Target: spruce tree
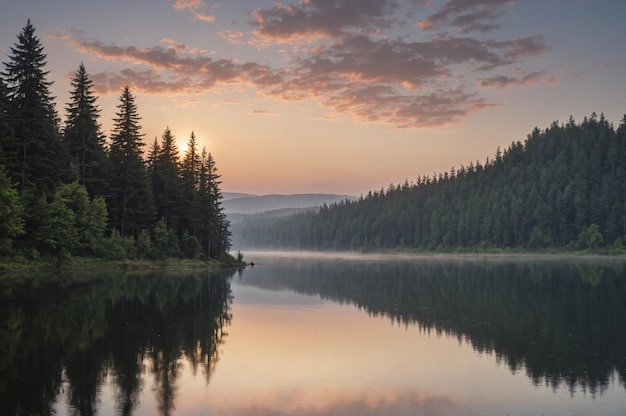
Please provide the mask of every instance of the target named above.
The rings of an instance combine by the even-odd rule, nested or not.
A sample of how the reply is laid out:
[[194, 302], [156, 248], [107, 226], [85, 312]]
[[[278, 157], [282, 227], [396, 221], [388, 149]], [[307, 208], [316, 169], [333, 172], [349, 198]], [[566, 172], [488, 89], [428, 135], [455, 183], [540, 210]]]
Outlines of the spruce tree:
[[201, 164], [199, 180], [198, 199], [198, 204], [200, 208], [197, 219], [199, 224], [199, 239], [204, 250], [208, 257], [217, 258], [229, 251], [231, 244], [229, 226], [230, 224], [223, 211], [222, 202], [222, 195], [220, 187], [221, 183], [215, 161], [211, 153], [206, 151], [204, 147], [200, 157]]
[[198, 223], [197, 219], [199, 210], [198, 197], [197, 198], [200, 176], [200, 155], [198, 150], [198, 146], [195, 134], [192, 130], [181, 166], [181, 173], [183, 197], [186, 202], [184, 209], [184, 227], [192, 236], [197, 237]]
[[13, 122], [14, 139], [4, 143], [3, 149], [7, 166], [10, 173], [22, 192], [27, 188], [51, 197], [55, 187], [67, 177], [67, 152], [59, 132], [59, 120], [50, 91], [51, 82], [47, 80], [48, 71], [44, 70], [46, 59], [41, 42], [35, 34], [35, 29], [29, 19], [27, 24], [18, 36], [18, 41], [11, 49], [11, 53], [3, 74], [8, 90], [8, 97], [10, 104], [9, 113]]
[[101, 131], [101, 126], [98, 121], [100, 111], [96, 104], [97, 97], [93, 94], [93, 84], [89, 77], [83, 64], [81, 63], [71, 82], [73, 89], [70, 94], [71, 102], [66, 106], [67, 117], [65, 126], [64, 135], [71, 157], [71, 162], [76, 179], [85, 187], [91, 197], [107, 195], [107, 188], [106, 179], [110, 174], [105, 147], [105, 138]]
[[174, 136], [168, 126], [163, 134], [161, 144], [157, 147], [156, 158], [151, 170], [152, 189], [158, 218], [163, 220], [167, 228], [178, 231], [181, 224], [181, 218], [183, 207], [183, 196], [181, 188], [180, 168], [178, 158], [178, 150]]
[[10, 105], [8, 95], [8, 91], [6, 86], [2, 79], [0, 79], [0, 166], [4, 166], [7, 162], [7, 154], [5, 150], [7, 146], [11, 146], [14, 142], [14, 137], [10, 114], [9, 115]]
[[112, 166], [114, 172], [109, 206], [110, 217], [112, 225], [117, 228], [122, 236], [136, 236], [142, 229], [149, 229], [153, 222], [154, 216], [154, 207], [152, 194], [142, 156], [142, 150], [143, 146], [140, 119], [134, 97], [127, 85], [121, 94], [112, 134], [109, 155]]

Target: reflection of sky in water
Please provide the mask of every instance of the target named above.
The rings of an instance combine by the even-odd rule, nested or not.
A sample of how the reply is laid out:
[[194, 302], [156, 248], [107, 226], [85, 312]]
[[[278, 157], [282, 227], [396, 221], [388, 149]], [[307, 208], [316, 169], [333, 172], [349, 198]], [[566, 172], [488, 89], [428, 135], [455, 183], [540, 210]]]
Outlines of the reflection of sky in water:
[[261, 289], [249, 286], [245, 286], [237, 283], [234, 278], [231, 287], [232, 287], [235, 294], [234, 303], [240, 305], [250, 305], [278, 307], [286, 307], [288, 306], [299, 307], [318, 305], [326, 303], [317, 296], [309, 296], [297, 294], [286, 290], [280, 291], [275, 291], [267, 289]]
[[[544, 386], [535, 387], [524, 374], [512, 375], [505, 365], [494, 365], [496, 361], [492, 355], [477, 355], [470, 346], [452, 337], [422, 333], [415, 327], [398, 327], [385, 318], [373, 318], [351, 306], [342, 306], [313, 297], [284, 292], [274, 292], [237, 284], [235, 279], [232, 286], [234, 296], [232, 325], [228, 330], [221, 358], [207, 392], [203, 389], [179, 389], [179, 409], [187, 414], [242, 415], [382, 415], [545, 414], [592, 414], [599, 404], [590, 397], [578, 393], [573, 398], [564, 386], [555, 392]], [[624, 404], [623, 389], [615, 385], [600, 398], [607, 414], [620, 414], [620, 405]]]
[[[387, 317], [373, 317], [351, 305], [342, 305], [313, 296], [294, 293], [282, 287], [277, 290], [256, 287], [259, 275], [268, 271], [255, 268], [234, 276], [231, 283], [233, 299], [231, 311], [233, 318], [220, 347], [219, 361], [208, 385], [200, 369], [195, 375], [187, 361], [180, 359], [177, 383], [174, 415], [318, 415], [535, 415], [622, 415], [626, 404], [625, 388], [614, 381], [600, 396], [579, 390], [573, 393], [563, 384], [555, 390], [544, 385], [535, 386], [522, 368], [513, 375], [508, 366], [491, 354], [479, 354], [466, 342], [455, 337], [421, 330], [416, 326], [402, 326]], [[144, 375], [144, 386], [135, 415], [152, 415], [158, 406], [155, 399], [154, 381], [148, 368]], [[109, 402], [112, 387], [108, 383], [102, 390], [100, 416], [117, 414]], [[66, 414], [61, 403], [58, 415]], [[264, 281], [265, 288], [277, 282]]]

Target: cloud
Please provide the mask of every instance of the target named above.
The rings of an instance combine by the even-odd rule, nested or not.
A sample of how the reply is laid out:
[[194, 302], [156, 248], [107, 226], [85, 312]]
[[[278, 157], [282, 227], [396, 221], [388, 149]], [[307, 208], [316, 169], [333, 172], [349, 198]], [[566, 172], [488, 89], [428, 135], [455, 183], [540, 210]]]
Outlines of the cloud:
[[276, 114], [271, 111], [268, 110], [254, 109], [248, 112], [250, 113], [248, 114], [257, 115], [272, 116], [276, 116]]
[[439, 30], [446, 26], [456, 27], [459, 32], [463, 33], [467, 33], [475, 31], [480, 32], [488, 32], [501, 27], [493, 22], [502, 15], [502, 8], [507, 5], [514, 4], [517, 0], [450, 0], [435, 13], [425, 19], [418, 22], [418, 26], [424, 30]]
[[206, 6], [203, 0], [176, 0], [174, 4], [174, 9], [178, 11], [189, 10], [193, 13], [194, 17], [199, 20], [210, 23], [215, 21], [216, 17], [213, 15], [206, 14], [199, 11], [201, 9]]
[[526, 72], [518, 70], [519, 75], [511, 76], [502, 75], [485, 78], [478, 80], [480, 87], [487, 88], [496, 88], [505, 89], [510, 87], [523, 86], [536, 86], [542, 84], [556, 84], [556, 77], [544, 71], [536, 71]]
[[230, 30], [225, 30], [218, 32], [218, 36], [219, 35], [230, 43], [232, 44], [241, 45], [245, 44], [246, 43], [242, 40], [244, 36], [244, 33], [240, 31], [234, 32]]
[[[473, 113], [494, 106], [482, 96], [482, 88], [502, 89], [555, 83], [557, 78], [546, 71], [530, 68], [527, 61], [550, 50], [541, 36], [529, 36], [512, 39], [492, 39], [440, 32], [429, 37], [397, 36], [393, 38], [375, 30], [375, 26], [398, 28], [400, 24], [393, 16], [399, 6], [394, 0], [301, 0], [296, 4], [254, 10], [255, 22], [250, 22], [257, 36], [277, 45], [291, 39], [317, 41], [312, 45], [292, 43], [292, 48], [276, 45], [272, 51], [279, 57], [272, 66], [229, 58], [208, 56], [200, 50], [167, 38], [161, 40], [162, 46], [143, 48], [64, 38], [78, 51], [122, 65], [121, 71], [98, 73], [91, 77], [99, 94], [118, 93], [125, 84], [141, 93], [176, 96], [205, 94], [218, 88], [248, 88], [260, 95], [283, 101], [311, 100], [325, 107], [331, 112], [363, 122], [389, 123], [401, 128], [433, 127], [456, 122]], [[468, 25], [470, 21], [486, 24], [511, 0], [451, 0], [429, 18], [432, 25]], [[243, 42], [244, 33], [225, 30], [218, 33], [235, 46]], [[174, 8], [196, 10], [205, 4], [200, 1], [178, 1]], [[410, 0], [415, 7], [424, 8], [427, 0]], [[266, 114], [259, 109], [253, 114]], [[523, 65], [526, 71], [518, 70]]]
[[187, 49], [187, 45], [178, 43], [175, 41], [171, 39], [167, 38], [164, 38], [159, 41], [163, 43], [170, 45], [167, 47], [175, 50], [181, 52], [185, 51]]
[[350, 29], [358, 29], [359, 31], [389, 28], [395, 21], [388, 16], [399, 6], [396, 2], [391, 0], [302, 0], [296, 5], [286, 5], [277, 3], [272, 9], [256, 9], [253, 13], [255, 20], [249, 23], [256, 29], [256, 34], [263, 39], [278, 42], [287, 42], [299, 38], [313, 40], [319, 38], [330, 38], [343, 35]]
[[174, 5], [174, 9], [177, 10], [184, 10], [188, 9], [192, 10], [196, 10], [204, 6], [205, 5], [203, 1], [201, 0], [176, 0]]

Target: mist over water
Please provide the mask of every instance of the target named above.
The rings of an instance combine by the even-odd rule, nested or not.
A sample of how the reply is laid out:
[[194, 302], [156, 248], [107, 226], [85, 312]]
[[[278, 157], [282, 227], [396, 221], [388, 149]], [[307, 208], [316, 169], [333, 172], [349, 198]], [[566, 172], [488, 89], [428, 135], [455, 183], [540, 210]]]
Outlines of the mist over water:
[[299, 415], [407, 415], [550, 414], [554, 415], [621, 414], [626, 406], [626, 265], [622, 260], [598, 258], [581, 259], [538, 256], [453, 256], [365, 255], [357, 253], [244, 253], [255, 265], [244, 270], [219, 272], [173, 271], [37, 274], [0, 279], [2, 347], [0, 409], [5, 414], [257, 415], [262, 414]]

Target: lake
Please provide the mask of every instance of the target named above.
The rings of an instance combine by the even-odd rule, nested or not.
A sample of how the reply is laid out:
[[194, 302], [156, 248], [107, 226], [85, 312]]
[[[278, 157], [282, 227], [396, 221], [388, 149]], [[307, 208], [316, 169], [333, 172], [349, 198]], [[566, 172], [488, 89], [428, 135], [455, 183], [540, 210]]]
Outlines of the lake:
[[622, 415], [626, 413], [626, 261], [618, 259], [533, 256], [421, 256], [244, 252], [256, 265], [242, 270], [205, 271], [201, 270], [84, 271], [1, 275], [0, 285], [0, 415], [503, 415]]

